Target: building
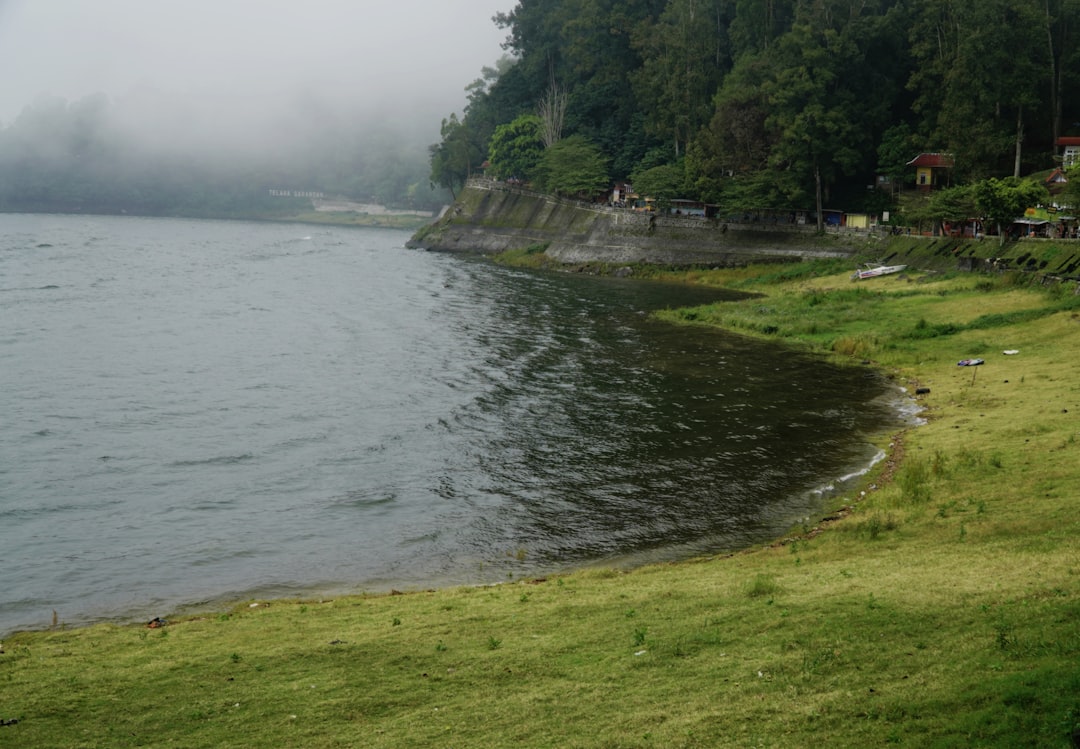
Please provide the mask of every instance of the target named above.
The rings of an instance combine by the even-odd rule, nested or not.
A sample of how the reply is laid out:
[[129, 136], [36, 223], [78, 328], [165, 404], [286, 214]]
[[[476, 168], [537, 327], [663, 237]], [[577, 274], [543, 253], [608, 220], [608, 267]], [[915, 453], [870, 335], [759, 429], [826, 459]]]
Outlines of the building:
[[951, 172], [954, 166], [954, 158], [952, 154], [942, 153], [922, 153], [907, 163], [907, 167], [916, 167], [916, 187], [926, 193], [935, 187], [948, 186], [951, 181]]
[[1056, 146], [1062, 149], [1062, 165], [1067, 168], [1076, 165], [1080, 162], [1080, 137], [1074, 136], [1065, 136], [1057, 138], [1055, 142]]

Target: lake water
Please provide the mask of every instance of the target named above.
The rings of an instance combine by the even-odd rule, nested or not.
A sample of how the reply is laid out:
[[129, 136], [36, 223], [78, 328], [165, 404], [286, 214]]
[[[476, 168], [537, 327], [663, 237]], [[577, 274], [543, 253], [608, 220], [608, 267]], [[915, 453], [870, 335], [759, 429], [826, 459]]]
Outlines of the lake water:
[[782, 533], [821, 506], [823, 488], [867, 466], [876, 456], [867, 436], [897, 423], [898, 392], [866, 370], [836, 367], [768, 345], [714, 331], [657, 324], [648, 310], [712, 300], [716, 292], [634, 281], [510, 270], [482, 260], [405, 250], [406, 232], [271, 224], [107, 217], [0, 215], [0, 632], [50, 625], [54, 610], [62, 623], [151, 618], [176, 609], [238, 599], [502, 581], [590, 564], [633, 564], [738, 548]]

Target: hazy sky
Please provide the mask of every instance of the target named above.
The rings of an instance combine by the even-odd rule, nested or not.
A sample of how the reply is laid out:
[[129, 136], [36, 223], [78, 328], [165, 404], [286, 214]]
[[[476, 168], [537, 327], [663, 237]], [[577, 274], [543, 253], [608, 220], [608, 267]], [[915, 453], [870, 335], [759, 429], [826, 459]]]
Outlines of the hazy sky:
[[464, 87], [504, 53], [499, 46], [507, 34], [490, 21], [495, 12], [512, 10], [516, 0], [0, 0], [0, 69], [5, 80], [0, 88], [0, 123], [9, 124], [24, 107], [43, 94], [75, 100], [100, 91], [116, 102], [128, 98], [213, 102], [219, 113], [249, 117], [270, 107], [320, 107], [343, 111], [379, 109], [391, 117], [401, 112], [460, 112], [465, 102]]

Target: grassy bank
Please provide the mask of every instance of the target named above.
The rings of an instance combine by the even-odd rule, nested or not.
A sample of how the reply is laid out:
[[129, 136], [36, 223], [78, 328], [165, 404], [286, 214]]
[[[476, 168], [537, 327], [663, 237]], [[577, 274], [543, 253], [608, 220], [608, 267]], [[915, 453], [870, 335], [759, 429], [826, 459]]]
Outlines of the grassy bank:
[[[498, 586], [328, 600], [252, 602], [213, 616], [178, 616], [161, 628], [111, 625], [21, 634], [4, 641], [0, 669], [0, 747], [139, 746], [438, 747], [1067, 747], [1080, 722], [1080, 556], [1077, 552], [1080, 452], [1080, 300], [1070, 288], [1025, 286], [1021, 276], [893, 276], [856, 283], [834, 267], [787, 265], [745, 270], [684, 272], [679, 279], [759, 292], [752, 300], [663, 313], [671, 320], [784, 339], [843, 359], [874, 362], [920, 395], [928, 424], [882, 441], [890, 456], [854, 495], [842, 498], [825, 519], [771, 545], [728, 556], [621, 572], [600, 570]], [[959, 368], [957, 360], [978, 356], [986, 364]]]

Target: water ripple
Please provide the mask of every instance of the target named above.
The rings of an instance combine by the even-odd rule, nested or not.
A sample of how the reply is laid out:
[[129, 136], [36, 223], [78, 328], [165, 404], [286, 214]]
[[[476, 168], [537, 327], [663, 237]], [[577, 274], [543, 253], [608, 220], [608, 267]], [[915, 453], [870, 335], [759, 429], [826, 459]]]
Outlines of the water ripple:
[[820, 504], [824, 491], [874, 459], [865, 436], [889, 421], [895, 405], [881, 382], [760, 344], [706, 330], [676, 329], [650, 321], [647, 310], [711, 300], [717, 292], [619, 280], [524, 272], [470, 259], [403, 250], [402, 232], [238, 223], [0, 214], [0, 272], [7, 325], [0, 339], [0, 411], [6, 419], [0, 438], [0, 630], [47, 625], [53, 608], [69, 623], [107, 616], [150, 619], [173, 605], [278, 591], [366, 589], [487, 581], [606, 560], [655, 560], [752, 543], [787, 527]]

